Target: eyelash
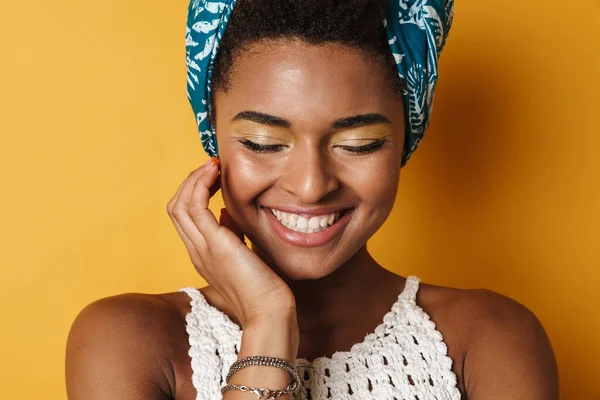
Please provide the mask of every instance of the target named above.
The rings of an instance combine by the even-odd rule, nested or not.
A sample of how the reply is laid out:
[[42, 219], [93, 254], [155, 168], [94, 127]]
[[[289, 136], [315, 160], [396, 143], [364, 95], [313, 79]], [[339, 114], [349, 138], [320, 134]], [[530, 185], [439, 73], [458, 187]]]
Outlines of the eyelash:
[[277, 144], [275, 145], [263, 145], [253, 142], [249, 140], [240, 140], [240, 141], [244, 146], [253, 151], [261, 153], [262, 152], [276, 152], [282, 150], [284, 147], [284, 145]]
[[[366, 154], [374, 151], [382, 147], [386, 140], [377, 140], [366, 145], [360, 146], [336, 146], [346, 151], [357, 154]], [[253, 142], [249, 140], [240, 140], [239, 142], [249, 149], [256, 152], [260, 153], [265, 152], [275, 152], [280, 151], [286, 146], [281, 144], [271, 145], [263, 145]]]
[[352, 146], [338, 146], [338, 147], [350, 152], [358, 154], [366, 154], [374, 151], [382, 147], [385, 142], [384, 140], [379, 140], [370, 143], [366, 145], [356, 147]]

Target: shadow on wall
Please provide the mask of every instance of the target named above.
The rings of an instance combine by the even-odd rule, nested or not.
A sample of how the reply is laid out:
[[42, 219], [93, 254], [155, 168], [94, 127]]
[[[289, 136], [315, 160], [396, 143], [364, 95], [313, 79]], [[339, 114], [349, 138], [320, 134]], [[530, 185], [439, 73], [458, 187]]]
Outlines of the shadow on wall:
[[423, 143], [422, 154], [414, 166], [421, 176], [417, 195], [422, 206], [421, 212], [431, 216], [427, 222], [437, 228], [437, 234], [432, 232], [433, 248], [447, 249], [448, 257], [446, 263], [434, 262], [427, 266], [432, 273], [455, 285], [510, 288], [509, 296], [519, 292], [528, 292], [531, 281], [548, 279], [547, 272], [538, 266], [546, 255], [531, 247], [528, 236], [540, 229], [545, 229], [533, 215], [535, 203], [545, 201], [531, 184], [548, 178], [535, 166], [542, 155], [537, 155], [539, 135], [531, 121], [530, 94], [532, 90], [523, 79], [523, 71], [518, 70], [520, 63], [501, 60], [500, 55], [490, 52], [482, 54], [473, 51], [451, 60], [469, 60], [469, 63], [444, 65], [445, 73], [440, 82], [433, 114], [432, 128]]
[[511, 55], [493, 53], [493, 49], [473, 49], [441, 59], [441, 76], [437, 88], [432, 121], [423, 141], [401, 174], [397, 205], [378, 235], [378, 246], [383, 245], [390, 249], [397, 248], [398, 237], [409, 242], [408, 251], [418, 252], [418, 270], [424, 277], [433, 276], [449, 285], [464, 287], [499, 287], [510, 288], [509, 296], [524, 290], [531, 280], [544, 278], [543, 270], [528, 267], [536, 264], [535, 256], [522, 237], [530, 233], [534, 220], [528, 221], [528, 211], [531, 207], [522, 196], [532, 196], [528, 182], [538, 179], [528, 161], [536, 147], [534, 132], [529, 129], [530, 111], [527, 106], [529, 89], [517, 62], [503, 58]]
[[[494, 209], [502, 203], [512, 166], [508, 159], [518, 144], [517, 130], [511, 98], [511, 70], [501, 69], [489, 58], [479, 59], [472, 54], [461, 56], [455, 54], [451, 59], [455, 64], [440, 65], [442, 75], [437, 87], [432, 120], [424, 139], [402, 173], [397, 204], [378, 237], [392, 248], [398, 237], [397, 229], [408, 226], [405, 220], [415, 218], [410, 227], [416, 231], [400, 233], [410, 241], [417, 241], [410, 249], [420, 253], [418, 258], [424, 263], [417, 268], [425, 275], [433, 275], [453, 285], [464, 286], [483, 273], [488, 278], [514, 279], [513, 271], [508, 271], [499, 263], [491, 262], [485, 251], [487, 246], [479, 231], [483, 224], [488, 229], [498, 229], [494, 237], [505, 237], [506, 243], [493, 242], [494, 251], [510, 250], [510, 237], [502, 232], [503, 227], [494, 221]], [[469, 59], [469, 63], [457, 64], [457, 60]], [[504, 254], [503, 261], [507, 261], [510, 254]], [[485, 271], [481, 271], [481, 265], [485, 265]], [[420, 239], [411, 239], [414, 234]]]
[[[512, 105], [510, 88], [513, 78], [510, 71], [489, 59], [482, 59], [466, 54], [462, 57], [454, 57], [454, 60], [470, 60], [462, 65], [450, 65], [439, 84], [427, 146], [423, 148], [423, 154], [415, 168], [423, 172], [423, 183], [419, 192], [425, 213], [438, 216], [433, 222], [441, 232], [440, 243], [435, 244], [436, 248], [452, 247], [449, 269], [437, 270], [432, 273], [466, 278], [456, 283], [464, 284], [467, 276], [473, 277], [483, 274], [488, 277], [507, 278], [512, 272], [490, 260], [498, 258], [487, 252], [493, 250], [481, 235], [482, 230], [498, 229], [497, 233], [488, 232], [487, 237], [505, 238], [506, 242], [492, 243], [494, 251], [510, 250], [510, 236], [503, 235], [501, 224], [494, 220], [495, 210], [503, 201], [511, 166], [511, 152], [518, 147], [517, 127], [514, 116], [517, 110], [511, 109]], [[431, 268], [443, 268], [442, 263], [432, 263]], [[508, 261], [510, 254], [503, 254], [504, 263]], [[461, 258], [465, 262], [457, 263]], [[463, 271], [457, 271], [458, 265]]]
[[[381, 253], [383, 265], [403, 274], [417, 273], [426, 281], [457, 287], [491, 289], [520, 301], [535, 312], [550, 335], [559, 365], [562, 395], [569, 394], [568, 398], [591, 399], [598, 384], [580, 371], [591, 371], [595, 368], [581, 343], [589, 334], [587, 319], [577, 308], [579, 293], [559, 293], [564, 289], [561, 274], [569, 274], [566, 266], [573, 261], [572, 241], [565, 240], [570, 225], [562, 225], [563, 233], [554, 224], [570, 217], [561, 208], [559, 194], [570, 188], [557, 187], [554, 174], [561, 168], [550, 164], [555, 161], [547, 141], [557, 140], [549, 135], [562, 130], [557, 125], [552, 132], [542, 132], [534, 118], [544, 117], [544, 110], [533, 106], [536, 101], [534, 76], [525, 76], [516, 60], [500, 60], [501, 54], [494, 54], [492, 50], [474, 50], [448, 57], [449, 64], [442, 65], [431, 125], [422, 142], [402, 173], [396, 206], [371, 247], [375, 254]], [[547, 105], [553, 105], [553, 99], [544, 99]]]

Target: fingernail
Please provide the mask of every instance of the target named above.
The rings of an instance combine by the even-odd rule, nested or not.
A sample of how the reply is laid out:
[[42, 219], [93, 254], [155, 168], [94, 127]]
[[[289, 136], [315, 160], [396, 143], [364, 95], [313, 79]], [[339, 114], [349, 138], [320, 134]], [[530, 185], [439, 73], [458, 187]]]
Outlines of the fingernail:
[[214, 157], [210, 160], [214, 165], [218, 167], [220, 166], [220, 162], [219, 158], [215, 156], [216, 157]]
[[212, 159], [210, 159], [204, 163], [203, 166], [205, 166], [212, 162]]

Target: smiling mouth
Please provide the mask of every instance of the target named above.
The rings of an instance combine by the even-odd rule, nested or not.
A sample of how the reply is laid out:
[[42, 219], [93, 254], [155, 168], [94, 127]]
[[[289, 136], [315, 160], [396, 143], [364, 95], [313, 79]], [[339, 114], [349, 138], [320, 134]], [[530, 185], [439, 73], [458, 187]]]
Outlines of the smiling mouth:
[[279, 222], [283, 226], [290, 230], [297, 232], [309, 234], [320, 232], [326, 230], [335, 224], [345, 212], [344, 211], [316, 216], [308, 216], [284, 212], [276, 209], [268, 209], [271, 213]]

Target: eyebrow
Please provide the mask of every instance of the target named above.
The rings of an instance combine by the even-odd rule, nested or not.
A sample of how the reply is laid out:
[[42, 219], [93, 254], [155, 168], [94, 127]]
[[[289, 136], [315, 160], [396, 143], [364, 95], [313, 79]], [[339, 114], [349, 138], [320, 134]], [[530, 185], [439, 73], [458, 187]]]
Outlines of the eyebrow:
[[363, 114], [345, 118], [339, 119], [333, 122], [331, 126], [335, 129], [343, 129], [356, 128], [371, 125], [384, 123], [387, 124], [391, 124], [391, 122], [388, 118], [381, 114], [375, 113], [371, 113], [369, 114]]
[[[391, 121], [383, 115], [378, 113], [370, 113], [368, 114], [362, 114], [335, 120], [331, 125], [332, 128], [337, 129], [348, 129], [383, 123], [387, 124], [391, 124]], [[231, 121], [246, 120], [260, 124], [275, 127], [290, 129], [292, 125], [291, 122], [282, 118], [267, 114], [253, 111], [244, 111], [237, 114]]]
[[244, 111], [237, 114], [231, 121], [246, 120], [260, 124], [269, 126], [274, 127], [279, 127], [288, 129], [291, 128], [291, 123], [284, 119], [278, 117], [263, 113], [252, 111]]

